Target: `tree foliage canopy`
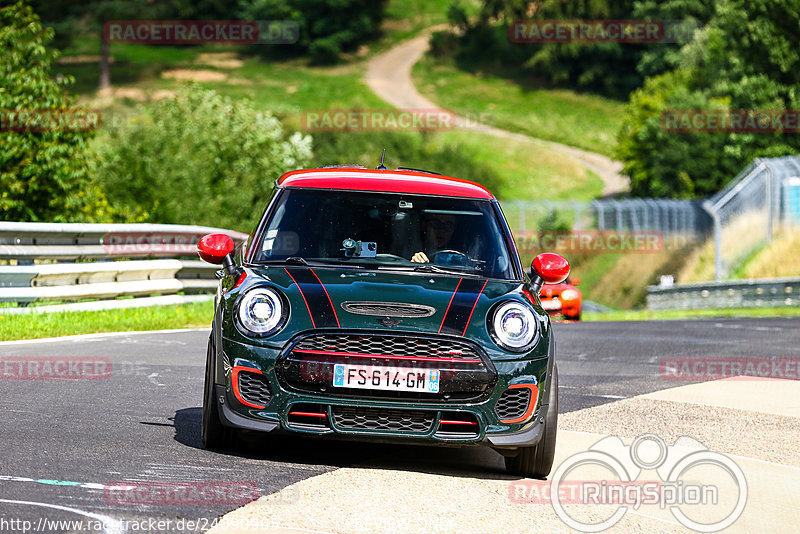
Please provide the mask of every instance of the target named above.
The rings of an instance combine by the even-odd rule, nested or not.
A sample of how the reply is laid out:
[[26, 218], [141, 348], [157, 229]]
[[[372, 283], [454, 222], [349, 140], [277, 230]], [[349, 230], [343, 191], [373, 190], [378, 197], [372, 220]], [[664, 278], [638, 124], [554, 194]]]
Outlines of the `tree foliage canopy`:
[[67, 116], [74, 110], [64, 92], [64, 87], [71, 79], [52, 80], [50, 69], [51, 63], [59, 54], [46, 46], [53, 36], [53, 30], [43, 28], [38, 17], [29, 6], [19, 2], [0, 9], [0, 110], [4, 131], [0, 131], [0, 220], [37, 221], [60, 221], [93, 220], [107, 216], [107, 207], [99, 191], [91, 186], [88, 164], [88, 142], [93, 133], [58, 127], [45, 127], [39, 132], [10, 125], [12, 112], [21, 112], [36, 116]]
[[300, 31], [300, 41], [295, 45], [297, 50], [307, 53], [316, 63], [330, 63], [336, 61], [341, 53], [354, 50], [361, 43], [380, 34], [380, 28], [388, 0], [329, 0], [325, 1], [313, 0], [241, 0], [240, 7], [242, 18], [250, 20], [291, 20], [298, 24]]
[[717, 0], [712, 17], [671, 60], [676, 70], [651, 79], [632, 95], [623, 127], [620, 132], [617, 154], [624, 161], [624, 171], [631, 176], [633, 193], [642, 196], [690, 197], [708, 195], [717, 191], [745, 165], [755, 158], [795, 154], [800, 150], [800, 140], [795, 133], [675, 133], [663, 131], [660, 122], [663, 112], [677, 110], [797, 110], [800, 103], [800, 5], [794, 0]]

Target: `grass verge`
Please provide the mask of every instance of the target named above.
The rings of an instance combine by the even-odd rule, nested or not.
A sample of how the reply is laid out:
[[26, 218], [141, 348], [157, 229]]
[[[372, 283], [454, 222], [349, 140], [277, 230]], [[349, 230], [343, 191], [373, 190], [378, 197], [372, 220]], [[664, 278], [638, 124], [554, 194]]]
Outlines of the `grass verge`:
[[99, 311], [36, 313], [20, 315], [4, 313], [0, 308], [0, 341], [42, 338], [106, 332], [173, 329], [199, 327], [210, 327], [213, 316], [213, 301], [197, 303]]
[[564, 89], [544, 89], [528, 86], [524, 80], [515, 80], [492, 75], [461, 71], [447, 58], [437, 59], [426, 56], [415, 65], [412, 73], [416, 85], [421, 93], [443, 107], [469, 117], [476, 117], [499, 128], [569, 145], [610, 156], [616, 143], [616, 135], [621, 123], [624, 103], [595, 95], [583, 94]]
[[720, 309], [676, 310], [661, 311], [639, 310], [616, 311], [608, 313], [598, 313], [586, 312], [582, 314], [582, 320], [587, 321], [638, 321], [661, 320], [676, 320], [698, 318], [727, 318], [780, 317], [800, 317], [800, 307], [771, 307], [769, 308], [742, 308]]

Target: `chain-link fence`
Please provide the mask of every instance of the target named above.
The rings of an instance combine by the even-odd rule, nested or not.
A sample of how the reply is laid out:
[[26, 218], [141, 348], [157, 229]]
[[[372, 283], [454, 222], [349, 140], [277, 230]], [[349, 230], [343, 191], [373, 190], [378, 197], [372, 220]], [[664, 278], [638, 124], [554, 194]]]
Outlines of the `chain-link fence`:
[[657, 199], [626, 199], [585, 202], [575, 201], [503, 201], [502, 207], [512, 229], [516, 232], [522, 232], [546, 229], [565, 224], [574, 230], [627, 231], [653, 231], [660, 232], [666, 236], [674, 234], [704, 234], [711, 230], [712, 223], [708, 213], [703, 210], [702, 201], [692, 201]]
[[703, 206], [712, 218], [713, 223], [715, 258], [715, 279], [724, 280], [738, 264], [756, 249], [771, 241], [773, 232], [779, 224], [796, 224], [800, 222], [800, 156], [786, 156], [788, 157], [756, 159], [747, 167], [724, 189], [704, 202]]
[[717, 280], [725, 279], [735, 267], [753, 251], [771, 240], [773, 231], [779, 225], [800, 225], [800, 155], [787, 157], [757, 159], [742, 171], [725, 189], [705, 200], [632, 199], [616, 200], [598, 200], [590, 202], [566, 201], [503, 201], [502, 206], [514, 234], [524, 234], [532, 231], [568, 229], [578, 231], [591, 230], [620, 232], [659, 232], [665, 240], [676, 235], [684, 239], [703, 239], [713, 233], [715, 245], [715, 276]]

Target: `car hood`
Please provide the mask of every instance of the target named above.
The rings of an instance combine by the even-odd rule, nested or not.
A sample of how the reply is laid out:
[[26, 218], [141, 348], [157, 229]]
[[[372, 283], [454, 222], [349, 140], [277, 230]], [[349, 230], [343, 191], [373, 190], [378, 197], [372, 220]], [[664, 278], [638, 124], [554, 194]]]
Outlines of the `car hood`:
[[525, 299], [521, 292], [521, 282], [489, 280], [483, 278], [427, 273], [414, 273], [395, 271], [364, 271], [353, 269], [295, 266], [270, 266], [253, 269], [248, 285], [259, 283], [259, 277], [278, 287], [286, 296], [290, 304], [289, 330], [296, 332], [309, 329], [332, 328], [422, 332], [481, 337], [486, 335], [486, 315], [496, 302], [505, 298]]

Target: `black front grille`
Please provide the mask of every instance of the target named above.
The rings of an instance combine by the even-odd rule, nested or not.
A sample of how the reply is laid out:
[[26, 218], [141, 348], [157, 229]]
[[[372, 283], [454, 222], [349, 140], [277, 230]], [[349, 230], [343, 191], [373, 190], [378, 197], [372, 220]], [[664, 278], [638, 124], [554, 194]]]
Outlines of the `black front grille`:
[[[461, 402], [487, 398], [496, 380], [497, 374], [491, 363], [474, 343], [438, 336], [397, 333], [392, 335], [349, 333], [320, 333], [305, 336], [288, 349], [275, 365], [279, 378], [289, 389], [299, 392], [341, 396], [341, 397], [443, 402]], [[395, 369], [406, 377], [411, 372], [421, 374], [439, 372], [439, 392], [354, 388], [334, 386], [334, 366], [338, 364], [357, 366], [375, 366]]]
[[272, 396], [267, 380], [262, 374], [247, 372], [239, 372], [238, 377], [238, 382], [239, 391], [243, 399], [251, 403], [263, 406], [268, 404]]
[[480, 355], [472, 345], [448, 339], [424, 338], [390, 335], [321, 334], [307, 337], [300, 341], [292, 350], [306, 350], [340, 352], [364, 354], [379, 356], [406, 356], [420, 358], [439, 358], [444, 357], [460, 360], [480, 360]]
[[333, 421], [337, 428], [344, 430], [359, 430], [397, 432], [413, 434], [425, 434], [431, 430], [435, 419], [435, 413], [421, 410], [403, 410], [337, 406], [332, 406]]
[[507, 389], [501, 396], [496, 405], [496, 413], [501, 420], [515, 419], [523, 416], [527, 411], [531, 398], [531, 391], [528, 387], [521, 388]]

